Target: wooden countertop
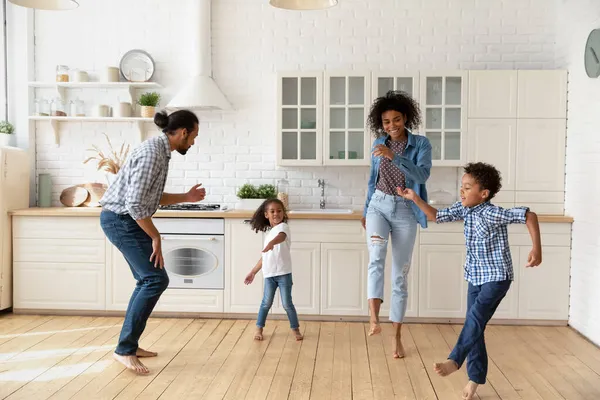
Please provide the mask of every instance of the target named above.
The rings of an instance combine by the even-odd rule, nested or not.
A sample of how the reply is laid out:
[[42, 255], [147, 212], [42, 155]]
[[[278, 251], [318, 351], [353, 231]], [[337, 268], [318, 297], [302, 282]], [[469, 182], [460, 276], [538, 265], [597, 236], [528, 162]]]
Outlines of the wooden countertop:
[[[15, 216], [51, 216], [82, 217], [99, 216], [102, 208], [76, 207], [57, 207], [41, 208], [33, 207], [35, 208], [19, 209], [8, 213]], [[251, 218], [254, 212], [253, 210], [210, 211], [185, 211], [159, 210], [153, 217], [161, 218]], [[300, 214], [290, 213], [288, 215], [290, 219], [313, 219], [336, 220], [360, 220], [363, 212], [355, 211], [350, 214], [325, 214], [317, 212], [313, 213], [304, 213]], [[548, 223], [573, 223], [573, 218], [569, 216], [558, 215], [538, 215], [539, 222]]]

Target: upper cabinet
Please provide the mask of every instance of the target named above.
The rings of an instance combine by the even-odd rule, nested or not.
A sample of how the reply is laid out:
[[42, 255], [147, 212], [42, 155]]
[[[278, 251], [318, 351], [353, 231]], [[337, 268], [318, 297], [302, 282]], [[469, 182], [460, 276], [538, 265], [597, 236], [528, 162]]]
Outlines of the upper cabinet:
[[420, 73], [420, 101], [423, 114], [423, 124], [422, 131], [429, 139], [432, 146], [432, 156], [433, 166], [462, 166], [466, 157], [466, 141], [464, 137], [466, 133], [467, 123], [467, 71], [454, 71], [450, 72], [430, 73]]
[[511, 71], [497, 70], [479, 70], [475, 71], [469, 71], [469, 93], [468, 104], [469, 118], [517, 118], [517, 84], [518, 72], [515, 70]]
[[323, 165], [370, 165], [370, 149], [371, 141], [369, 132], [366, 127], [366, 121], [371, 101], [370, 86], [370, 74], [363, 74], [352, 72], [338, 72], [334, 73], [326, 72], [325, 77], [324, 99], [325, 105], [324, 128], [324, 146]]
[[518, 70], [518, 107], [517, 118], [524, 118], [565, 119], [567, 108], [567, 71], [563, 70]]
[[277, 152], [278, 164], [286, 166], [299, 165], [322, 165], [322, 76], [320, 72], [310, 73], [293, 72], [295, 73], [280, 73], [278, 81], [278, 103], [277, 122], [278, 126], [277, 143]]
[[372, 82], [372, 101], [379, 97], [384, 96], [389, 90], [401, 91], [405, 92], [417, 100], [419, 95], [419, 73], [402, 73], [390, 71], [391, 72], [383, 72], [373, 73]]

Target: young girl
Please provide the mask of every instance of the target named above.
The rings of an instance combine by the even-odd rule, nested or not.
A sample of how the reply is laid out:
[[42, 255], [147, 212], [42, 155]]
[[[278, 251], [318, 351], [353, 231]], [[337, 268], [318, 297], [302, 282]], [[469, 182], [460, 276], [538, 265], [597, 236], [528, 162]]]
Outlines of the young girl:
[[251, 221], [251, 227], [255, 232], [268, 231], [265, 240], [261, 258], [256, 265], [246, 277], [244, 283], [247, 285], [253, 282], [255, 276], [262, 267], [264, 280], [264, 296], [259, 311], [257, 322], [257, 328], [254, 339], [263, 340], [263, 331], [268, 313], [272, 305], [276, 290], [279, 286], [283, 307], [287, 313], [291, 328], [297, 340], [302, 340], [303, 336], [300, 332], [297, 314], [292, 301], [292, 270], [290, 248], [291, 243], [289, 227], [287, 223], [287, 216], [284, 205], [279, 199], [267, 199], [256, 211]]

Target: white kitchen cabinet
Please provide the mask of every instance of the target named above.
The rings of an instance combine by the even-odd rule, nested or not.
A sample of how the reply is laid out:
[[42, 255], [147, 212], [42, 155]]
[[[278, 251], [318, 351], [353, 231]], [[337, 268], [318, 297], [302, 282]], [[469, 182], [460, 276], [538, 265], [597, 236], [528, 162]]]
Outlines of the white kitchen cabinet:
[[368, 253], [366, 244], [321, 243], [321, 315], [368, 315], [368, 304], [366, 291], [367, 277]]
[[323, 145], [322, 128], [322, 114], [323, 110], [322, 103], [322, 72], [279, 72], [278, 77], [277, 141], [277, 155], [278, 165], [285, 166], [295, 166], [322, 165], [322, 149]]
[[[320, 312], [320, 301], [321, 247], [321, 243], [306, 243], [293, 241], [291, 248], [293, 286], [292, 293], [292, 299], [298, 315], [318, 315]], [[278, 289], [272, 310], [273, 313], [281, 314], [285, 314], [282, 304], [280, 292]]]
[[518, 107], [517, 118], [554, 119], [566, 119], [567, 105], [567, 70], [518, 70]]
[[473, 70], [468, 72], [469, 76], [469, 82], [468, 87], [469, 91], [468, 102], [468, 118], [474, 118], [513, 119], [517, 117], [517, 104], [518, 72], [515, 70]]
[[420, 265], [419, 278], [419, 317], [450, 318], [464, 318], [467, 306], [467, 283], [464, 279], [464, 264], [466, 257], [466, 250], [464, 245], [421, 245], [419, 260]]
[[[518, 279], [520, 279], [518, 313], [518, 318], [525, 319], [560, 320], [568, 321], [570, 280], [570, 247], [542, 246], [542, 265], [530, 269], [525, 267], [531, 247], [520, 246], [519, 262], [520, 272]], [[541, 242], [544, 243], [544, 237]]]
[[136, 286], [136, 281], [133, 276], [131, 269], [121, 252], [106, 239], [106, 304], [106, 309], [112, 311], [126, 311], [131, 296]]
[[256, 275], [253, 283], [249, 285], [244, 285], [244, 279], [261, 257], [263, 246], [263, 234], [252, 231], [244, 219], [225, 219], [225, 288], [224, 311], [228, 313], [257, 313], [263, 297], [263, 276], [261, 271]]
[[160, 298], [154, 310], [156, 312], [171, 312], [218, 313], [222, 313], [224, 310], [223, 299], [224, 301], [224, 294], [223, 290], [193, 289], [167, 288]]
[[466, 144], [465, 135], [467, 127], [467, 94], [468, 86], [467, 71], [438, 71], [433, 72], [421, 72], [420, 77], [420, 100], [423, 117], [424, 134], [429, 138], [432, 146], [432, 158], [433, 166], [461, 166], [466, 158]]
[[397, 71], [389, 71], [387, 72], [381, 72], [373, 73], [372, 78], [371, 91], [372, 89], [371, 101], [373, 101], [379, 97], [385, 96], [389, 90], [405, 92], [418, 101], [419, 95], [419, 74], [415, 72], [409, 73], [401, 73]]
[[502, 178], [502, 191], [514, 191], [516, 187], [516, 161], [517, 123], [516, 119], [470, 119], [468, 126], [468, 155], [467, 160], [470, 162], [484, 162], [492, 164], [500, 171]]
[[518, 119], [517, 124], [516, 167], [516, 191], [564, 191], [565, 171], [565, 161], [566, 119]]
[[[419, 236], [417, 232], [417, 237], [415, 241], [415, 245], [413, 250], [410, 270], [408, 276], [408, 300], [405, 317], [418, 317], [419, 285]], [[384, 301], [381, 306], [380, 313], [380, 317], [388, 317], [389, 315], [391, 304], [392, 280], [392, 250], [391, 237], [388, 242], [388, 248], [385, 267], [384, 278], [385, 285], [384, 290]]]
[[370, 73], [358, 73], [354, 71], [343, 71], [333, 72], [327, 71], [324, 76], [324, 130], [323, 165], [370, 165], [370, 151], [372, 140], [371, 134], [366, 127], [366, 120], [371, 103], [370, 78]]
[[519, 278], [521, 268], [520, 259], [520, 255], [521, 247], [517, 246], [510, 246], [514, 275], [514, 279], [506, 295], [497, 308], [492, 318], [493, 320], [504, 319], [511, 319], [513, 320], [518, 318], [519, 296], [519, 288], [521, 284], [521, 280]]

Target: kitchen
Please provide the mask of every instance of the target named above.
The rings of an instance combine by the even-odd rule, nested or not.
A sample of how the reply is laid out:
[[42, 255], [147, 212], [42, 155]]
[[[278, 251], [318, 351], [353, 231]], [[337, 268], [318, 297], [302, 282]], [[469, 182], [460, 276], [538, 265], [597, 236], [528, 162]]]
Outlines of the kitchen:
[[[483, 5], [474, 1], [440, 1], [416, 5], [346, 0], [327, 10], [305, 12], [278, 9], [263, 1], [185, 1], [177, 6], [157, 2], [151, 7], [136, 0], [123, 3], [81, 1], [78, 8], [65, 12], [32, 11], [8, 3], [10, 65], [19, 62], [28, 68], [9, 68], [10, 93], [15, 95], [8, 112], [16, 127], [11, 144], [29, 150], [30, 174], [29, 200], [12, 213], [13, 282], [12, 307], [16, 315], [122, 316], [135, 283], [126, 263], [100, 231], [97, 207], [66, 208], [59, 199], [64, 190], [84, 183], [108, 183], [110, 177], [86, 159], [96, 153], [85, 150], [94, 145], [107, 152], [107, 137], [115, 149], [135, 145], [159, 132], [134, 103], [146, 92], [160, 93], [159, 109], [170, 106], [198, 107], [201, 132], [187, 155], [172, 155], [166, 191], [183, 192], [199, 182], [208, 190], [204, 204], [218, 205], [218, 210], [159, 210], [155, 223], [166, 237], [206, 238], [218, 267], [201, 279], [173, 280], [154, 311], [157, 317], [253, 319], [263, 294], [260, 281], [246, 287], [242, 282], [262, 247], [262, 237], [246, 227], [254, 207], [236, 195], [243, 184], [272, 185], [288, 194], [293, 241], [295, 295], [299, 315], [309, 321], [369, 321], [366, 294], [367, 245], [360, 219], [366, 195], [371, 138], [363, 123], [372, 100], [390, 88], [408, 91], [418, 99], [424, 116], [423, 133], [434, 145], [434, 165], [427, 187], [435, 206], [456, 202], [464, 163], [482, 160], [495, 164], [503, 174], [503, 188], [496, 200], [499, 206], [529, 205], [540, 217], [545, 263], [537, 270], [523, 268], [531, 242], [524, 227], [511, 227], [509, 233], [517, 280], [493, 320], [495, 324], [570, 326], [598, 344], [600, 318], [585, 310], [595, 281], [583, 279], [581, 265], [588, 253], [585, 229], [594, 237], [594, 224], [575, 206], [591, 200], [572, 184], [582, 185], [586, 152], [581, 136], [588, 128], [575, 104], [586, 107], [584, 89], [597, 83], [582, 71], [583, 45], [593, 23], [580, 32], [575, 43], [555, 16], [564, 11], [574, 20], [581, 15], [563, 5], [547, 6], [536, 0]], [[461, 273], [464, 256], [462, 225], [451, 224], [419, 229], [410, 273], [408, 323], [462, 323], [466, 309], [466, 286]], [[132, 48], [150, 55], [151, 82], [111, 82], [110, 72]], [[64, 99], [66, 118], [38, 113], [35, 100], [47, 99], [56, 103]], [[61, 86], [57, 81], [57, 66], [67, 66], [70, 82]], [[82, 101], [85, 118], [65, 107], [71, 101]], [[387, 285], [381, 316], [388, 312], [389, 296]], [[133, 107], [129, 114], [119, 106], [128, 102]], [[276, 302], [274, 316], [285, 312]], [[78, 82], [83, 70], [90, 82]]]

